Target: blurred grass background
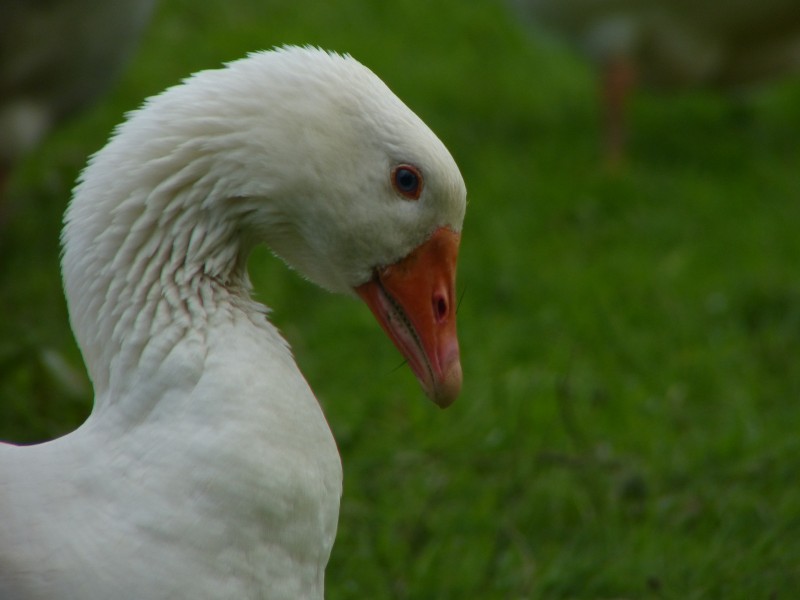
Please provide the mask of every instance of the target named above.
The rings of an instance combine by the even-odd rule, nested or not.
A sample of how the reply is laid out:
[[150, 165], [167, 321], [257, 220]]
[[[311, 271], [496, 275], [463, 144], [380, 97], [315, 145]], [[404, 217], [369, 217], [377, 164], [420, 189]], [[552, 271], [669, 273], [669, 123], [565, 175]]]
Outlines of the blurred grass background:
[[425, 401], [412, 376], [363, 305], [317, 291], [261, 249], [249, 266], [260, 299], [270, 306], [325, 410], [344, 457], [345, 487], [338, 536], [327, 574], [328, 598], [792, 598], [800, 588], [800, 281], [800, 81], [783, 81], [741, 100], [702, 92], [665, 97], [641, 94], [632, 106], [633, 133], [626, 164], [613, 172], [603, 167], [593, 72], [565, 50], [529, 37], [500, 1], [398, 0], [392, 3], [162, 0], [126, 76], [100, 105], [57, 132], [17, 170], [6, 197], [13, 219], [0, 240], [0, 438], [25, 444], [63, 434], [79, 425], [91, 409], [91, 391], [69, 328], [60, 282], [58, 238], [61, 218], [77, 173], [128, 109], [191, 73], [274, 45], [307, 43], [351, 54], [372, 69], [439, 134], [461, 167], [470, 194], [459, 269], [459, 324], [465, 379], [463, 396], [444, 413]]

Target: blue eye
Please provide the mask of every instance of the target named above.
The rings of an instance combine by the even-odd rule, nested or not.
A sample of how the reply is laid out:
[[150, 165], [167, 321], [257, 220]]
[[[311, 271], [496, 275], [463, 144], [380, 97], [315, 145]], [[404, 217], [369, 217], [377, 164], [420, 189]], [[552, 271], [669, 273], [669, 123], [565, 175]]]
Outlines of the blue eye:
[[392, 185], [399, 194], [407, 199], [414, 200], [418, 199], [421, 195], [423, 184], [422, 175], [416, 167], [404, 164], [394, 168], [392, 172]]
[[398, 190], [406, 194], [415, 193], [419, 185], [418, 175], [409, 169], [405, 168], [399, 168], [395, 174], [395, 179]]

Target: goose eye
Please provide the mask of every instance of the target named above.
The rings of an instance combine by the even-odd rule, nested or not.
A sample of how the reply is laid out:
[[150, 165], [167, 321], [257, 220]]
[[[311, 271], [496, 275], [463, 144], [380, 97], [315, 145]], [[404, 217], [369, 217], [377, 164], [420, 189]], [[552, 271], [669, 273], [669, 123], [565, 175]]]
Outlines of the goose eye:
[[415, 200], [419, 198], [421, 194], [423, 185], [422, 175], [416, 167], [409, 165], [399, 165], [392, 170], [392, 182], [393, 186], [398, 193], [405, 198], [411, 200]]

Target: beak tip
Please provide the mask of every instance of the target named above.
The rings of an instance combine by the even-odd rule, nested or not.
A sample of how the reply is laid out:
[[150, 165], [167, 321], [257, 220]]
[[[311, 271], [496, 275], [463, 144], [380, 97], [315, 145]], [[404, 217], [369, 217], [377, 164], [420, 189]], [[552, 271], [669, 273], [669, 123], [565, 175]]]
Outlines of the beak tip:
[[462, 385], [463, 376], [460, 361], [454, 361], [451, 365], [442, 379], [434, 383], [433, 388], [428, 395], [439, 408], [443, 409], [447, 408], [454, 403], [460, 392]]

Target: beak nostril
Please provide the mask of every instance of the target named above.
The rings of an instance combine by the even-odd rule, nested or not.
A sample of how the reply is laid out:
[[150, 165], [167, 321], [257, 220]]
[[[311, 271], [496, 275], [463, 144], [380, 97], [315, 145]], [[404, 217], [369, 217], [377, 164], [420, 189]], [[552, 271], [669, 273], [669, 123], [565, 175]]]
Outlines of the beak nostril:
[[446, 318], [448, 311], [448, 304], [446, 299], [442, 296], [438, 296], [434, 298], [434, 314], [437, 322], [441, 322]]

